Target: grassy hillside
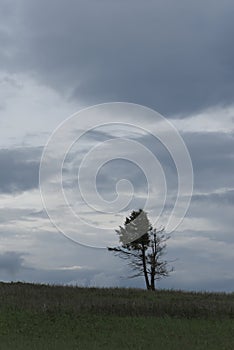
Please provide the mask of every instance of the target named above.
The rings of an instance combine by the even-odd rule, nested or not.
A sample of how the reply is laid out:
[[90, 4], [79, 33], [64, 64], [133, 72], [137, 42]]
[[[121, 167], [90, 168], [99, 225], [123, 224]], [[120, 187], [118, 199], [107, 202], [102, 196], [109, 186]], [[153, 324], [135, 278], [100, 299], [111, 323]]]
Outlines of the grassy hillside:
[[108, 289], [53, 286], [18, 283], [0, 283], [0, 349], [144, 349], [178, 349], [182, 347], [186, 349], [234, 349], [234, 294], [198, 293], [193, 293], [177, 291], [163, 291], [151, 292], [133, 289]]

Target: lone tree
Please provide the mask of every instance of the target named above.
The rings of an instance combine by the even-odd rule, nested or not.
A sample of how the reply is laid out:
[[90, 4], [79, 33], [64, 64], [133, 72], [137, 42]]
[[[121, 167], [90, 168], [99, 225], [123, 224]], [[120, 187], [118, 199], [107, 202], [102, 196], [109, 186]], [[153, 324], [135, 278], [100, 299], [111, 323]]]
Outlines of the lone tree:
[[158, 230], [152, 227], [146, 212], [141, 209], [137, 211], [132, 211], [129, 217], [127, 217], [124, 223], [124, 227], [120, 226], [116, 232], [119, 236], [120, 245], [114, 248], [108, 247], [108, 251], [113, 251], [117, 255], [124, 259], [128, 259], [132, 269], [138, 271], [133, 275], [129, 277], [132, 278], [140, 276], [144, 276], [147, 290], [155, 290], [155, 281], [168, 276], [173, 269], [168, 269], [168, 262], [162, 258], [165, 252], [166, 242], [169, 238], [165, 233], [164, 229]]

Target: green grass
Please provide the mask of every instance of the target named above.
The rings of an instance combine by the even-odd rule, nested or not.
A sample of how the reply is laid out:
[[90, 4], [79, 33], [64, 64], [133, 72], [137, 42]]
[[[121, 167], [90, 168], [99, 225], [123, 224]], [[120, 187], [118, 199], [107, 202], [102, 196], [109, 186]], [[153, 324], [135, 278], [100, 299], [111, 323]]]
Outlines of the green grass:
[[1, 314], [1, 327], [0, 348], [3, 349], [145, 349], [182, 349], [215, 349], [219, 350], [224, 349], [233, 349], [234, 344], [233, 323], [229, 320], [224, 320], [221, 322], [217, 320], [193, 320], [166, 318], [146, 317], [95, 316], [89, 315], [74, 315], [67, 313], [50, 313], [14, 312], [10, 314]]
[[132, 349], [181, 349], [195, 349], [234, 350], [234, 294], [192, 293], [177, 291], [162, 291], [152, 292], [130, 289], [112, 289], [84, 288], [40, 285], [17, 283], [8, 284], [0, 283], [0, 349]]

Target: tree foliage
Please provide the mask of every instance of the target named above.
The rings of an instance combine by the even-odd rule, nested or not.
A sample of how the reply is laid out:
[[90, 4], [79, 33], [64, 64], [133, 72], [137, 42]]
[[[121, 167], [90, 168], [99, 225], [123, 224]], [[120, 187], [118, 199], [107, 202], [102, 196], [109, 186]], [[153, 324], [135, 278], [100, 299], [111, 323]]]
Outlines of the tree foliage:
[[168, 262], [163, 259], [166, 247], [166, 242], [169, 238], [165, 233], [164, 228], [159, 230], [153, 228], [148, 218], [147, 213], [140, 209], [137, 211], [132, 211], [129, 217], [125, 218], [124, 226], [120, 226], [116, 232], [119, 237], [119, 246], [107, 249], [115, 253], [123, 259], [127, 259], [131, 268], [137, 272], [130, 277], [132, 278], [140, 276], [144, 276], [146, 287], [149, 290], [155, 290], [155, 281], [168, 276], [172, 269], [168, 269]]

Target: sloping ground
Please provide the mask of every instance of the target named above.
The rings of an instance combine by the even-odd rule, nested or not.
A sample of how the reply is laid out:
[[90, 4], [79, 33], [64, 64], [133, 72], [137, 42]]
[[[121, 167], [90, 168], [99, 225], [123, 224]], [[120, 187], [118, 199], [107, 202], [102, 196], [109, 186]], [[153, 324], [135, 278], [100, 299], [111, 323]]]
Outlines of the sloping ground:
[[155, 292], [133, 289], [105, 288], [84, 288], [65, 286], [55, 286], [21, 283], [0, 283], [0, 309], [11, 309], [35, 311], [64, 311], [84, 313], [91, 312], [95, 314], [127, 316], [166, 316], [192, 318], [234, 318], [234, 293], [229, 294], [223, 293], [201, 293], [166, 290], [160, 290]]
[[4, 284], [0, 282], [0, 349], [44, 349], [142, 349], [177, 350], [182, 349], [234, 350], [234, 294], [196, 293], [190, 293], [178, 291], [161, 291], [153, 292], [131, 289], [107, 289], [52, 286], [17, 283]]

